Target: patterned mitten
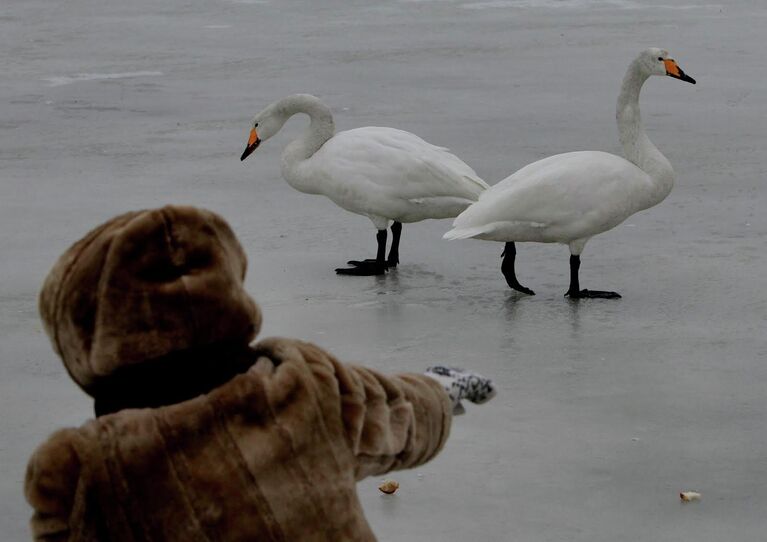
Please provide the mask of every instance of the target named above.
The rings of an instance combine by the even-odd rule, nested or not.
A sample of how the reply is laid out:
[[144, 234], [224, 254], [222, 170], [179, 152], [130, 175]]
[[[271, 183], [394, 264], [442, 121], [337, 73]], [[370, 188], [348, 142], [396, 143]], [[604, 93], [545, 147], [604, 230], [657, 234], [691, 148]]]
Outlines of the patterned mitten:
[[462, 398], [476, 404], [481, 404], [487, 402], [495, 395], [496, 391], [492, 380], [475, 373], [461, 369], [441, 366], [435, 366], [427, 369], [424, 374], [438, 381], [449, 395], [453, 404], [453, 415], [463, 414], [465, 410], [461, 402]]

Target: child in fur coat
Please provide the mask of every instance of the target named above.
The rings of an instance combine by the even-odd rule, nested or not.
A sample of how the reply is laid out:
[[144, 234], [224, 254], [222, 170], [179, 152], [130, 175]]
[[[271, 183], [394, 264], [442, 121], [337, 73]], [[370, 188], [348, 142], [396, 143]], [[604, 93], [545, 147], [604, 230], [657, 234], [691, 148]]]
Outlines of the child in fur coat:
[[243, 289], [246, 256], [226, 222], [211, 212], [188, 207], [171, 207], [123, 214], [99, 226], [65, 252], [47, 277], [40, 298], [40, 311], [48, 335], [71, 376], [95, 401], [96, 418], [80, 427], [58, 430], [31, 456], [24, 489], [34, 512], [31, 524], [34, 539], [42, 541], [375, 541], [358, 501], [355, 484], [364, 477], [422, 465], [438, 454], [447, 439], [454, 409], [460, 410], [460, 398], [482, 403], [495, 393], [489, 379], [440, 366], [421, 374], [382, 375], [373, 370], [342, 363], [317, 346], [299, 340], [274, 338], [251, 344], [261, 325], [260, 309]]

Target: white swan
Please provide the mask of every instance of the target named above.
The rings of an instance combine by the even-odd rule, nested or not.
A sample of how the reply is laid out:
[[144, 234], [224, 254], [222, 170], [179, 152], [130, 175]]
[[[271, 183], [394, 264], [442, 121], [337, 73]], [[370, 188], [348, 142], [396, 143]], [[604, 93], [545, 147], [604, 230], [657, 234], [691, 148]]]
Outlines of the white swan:
[[[366, 127], [340, 132], [334, 135], [334, 123], [330, 110], [316, 97], [305, 94], [295, 94], [273, 103], [257, 114], [253, 122], [248, 143], [241, 160], [250, 155], [259, 145], [277, 133], [291, 116], [302, 112], [310, 117], [310, 124], [303, 136], [288, 144], [282, 154], [281, 174], [292, 187], [304, 193], [324, 195], [346, 210], [368, 217], [377, 229], [378, 252], [375, 260], [350, 261], [352, 268], [336, 269], [338, 274], [361, 275], [383, 274], [387, 267], [395, 267], [399, 260], [398, 249], [402, 224], [424, 220], [455, 217], [477, 199], [488, 186], [471, 168], [444, 148], [435, 146], [408, 132], [386, 127]], [[388, 221], [392, 221], [393, 240], [388, 260], [385, 256]]]
[[621, 142], [627, 159], [606, 152], [588, 151], [560, 154], [529, 164], [495, 185], [455, 219], [452, 229], [443, 236], [447, 239], [474, 238], [506, 242], [502, 270], [508, 284], [513, 289], [532, 295], [533, 291], [521, 285], [516, 278], [514, 267], [516, 251], [515, 242], [555, 242], [569, 245], [571, 280], [567, 296], [574, 298], [590, 297], [619, 298], [618, 293], [580, 289], [578, 274], [581, 253], [587, 241], [593, 236], [613, 228], [635, 213], [658, 204], [670, 193], [676, 176], [669, 162], [651, 142], [642, 128], [638, 99], [642, 85], [650, 75], [666, 75], [695, 84], [694, 80], [685, 74], [663, 49], [651, 48], [640, 53], [627, 70], [617, 104], [617, 120]]

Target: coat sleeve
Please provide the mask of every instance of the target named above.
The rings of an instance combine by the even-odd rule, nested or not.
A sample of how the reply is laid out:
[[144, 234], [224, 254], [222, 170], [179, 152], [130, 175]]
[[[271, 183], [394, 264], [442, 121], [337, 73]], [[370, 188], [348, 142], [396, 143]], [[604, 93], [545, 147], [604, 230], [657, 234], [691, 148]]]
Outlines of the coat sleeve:
[[80, 475], [80, 461], [72, 442], [73, 429], [65, 429], [56, 432], [34, 452], [28, 464], [25, 480], [25, 492], [27, 500], [35, 511], [30, 523], [34, 540], [39, 541], [52, 542], [67, 541], [70, 536], [70, 519]]
[[328, 353], [313, 344], [289, 340], [266, 340], [260, 344], [279, 359], [301, 359], [310, 372], [321, 410], [332, 426], [340, 420], [341, 431], [354, 456], [356, 480], [394, 470], [412, 468], [431, 460], [442, 448], [448, 436], [452, 420], [452, 405], [448, 395], [436, 381], [424, 375], [407, 373], [386, 376], [368, 368], [341, 363]]
[[448, 437], [452, 419], [452, 406], [448, 395], [438, 383], [425, 375], [407, 373], [386, 376], [370, 369], [358, 366], [347, 366], [344, 376], [340, 370], [339, 379], [349, 378], [340, 388], [344, 424], [357, 460], [356, 479], [360, 479], [394, 470], [412, 468], [430, 461], [442, 448]]

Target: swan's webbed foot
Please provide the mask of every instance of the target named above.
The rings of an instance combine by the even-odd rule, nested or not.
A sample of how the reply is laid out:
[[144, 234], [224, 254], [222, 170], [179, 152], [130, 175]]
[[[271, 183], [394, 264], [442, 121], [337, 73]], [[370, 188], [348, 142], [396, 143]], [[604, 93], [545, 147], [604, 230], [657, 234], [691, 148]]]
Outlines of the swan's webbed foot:
[[529, 295], [535, 295], [535, 292], [528, 288], [523, 286], [519, 282], [515, 282], [511, 281], [506, 276], [506, 281], [510, 288], [519, 292]]
[[348, 268], [336, 268], [336, 273], [342, 275], [365, 276], [382, 275], [386, 273], [387, 267], [385, 255], [387, 233], [384, 229], [378, 231], [376, 236], [378, 249], [376, 259], [354, 260], [346, 262], [352, 267]]
[[354, 260], [347, 263], [353, 267], [347, 268], [338, 268], [335, 270], [337, 274], [341, 275], [364, 276], [382, 275], [386, 273], [387, 268], [385, 263], [377, 260], [370, 260], [356, 261]]
[[610, 291], [603, 291], [583, 289], [579, 291], [577, 290], [574, 291], [570, 290], [564, 296], [573, 299], [591, 298], [594, 299], [620, 299], [622, 296], [616, 292]]
[[579, 284], [579, 280], [580, 256], [576, 254], [571, 254], [570, 259], [570, 269], [571, 279], [569, 288], [565, 295], [571, 299], [582, 299], [586, 298], [599, 299], [618, 299], [622, 296], [616, 292], [580, 289]]
[[388, 268], [396, 268], [399, 262], [398, 255], [397, 253], [393, 255], [390, 253], [388, 258], [386, 264]]
[[[364, 260], [351, 260], [346, 263], [354, 267], [368, 266], [378, 264], [378, 260], [374, 259], [366, 259]], [[391, 265], [388, 260], [383, 262], [383, 264], [387, 269], [391, 267], [396, 267], [397, 264]]]

